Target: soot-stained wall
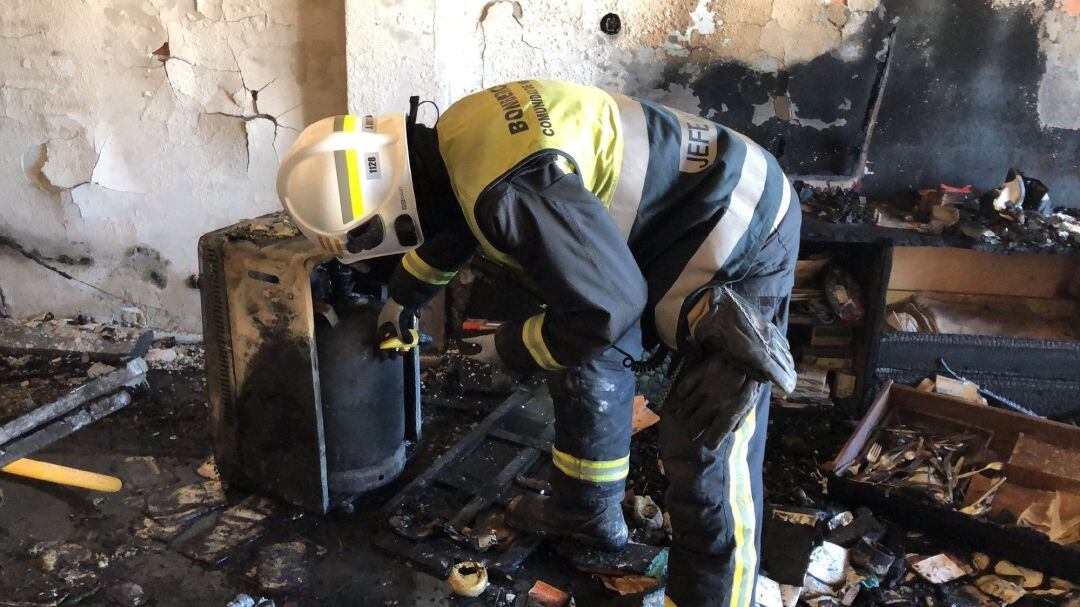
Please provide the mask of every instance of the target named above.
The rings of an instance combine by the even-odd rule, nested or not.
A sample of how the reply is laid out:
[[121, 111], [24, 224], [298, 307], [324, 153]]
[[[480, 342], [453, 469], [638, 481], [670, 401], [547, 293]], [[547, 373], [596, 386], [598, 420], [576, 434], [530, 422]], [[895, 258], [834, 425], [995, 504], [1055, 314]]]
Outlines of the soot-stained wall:
[[[941, 183], [959, 185], [970, 183], [986, 188], [998, 184], [1012, 165], [1046, 182], [1056, 202], [1080, 208], [1080, 91], [1077, 16], [1037, 6], [996, 7], [979, 1], [893, 0], [886, 3], [886, 10], [896, 21], [895, 60], [882, 101], [881, 113], [869, 154], [872, 171], [865, 184], [870, 192], [889, 193]], [[1070, 68], [1053, 64], [1071, 43]]]
[[[886, 0], [859, 32], [864, 44], [877, 51], [846, 62], [833, 52], [774, 72], [761, 71], [737, 62], [721, 62], [710, 67], [691, 85], [703, 108], [727, 108], [725, 122], [753, 137], [778, 155], [790, 174], [805, 176], [854, 175], [871, 125], [864, 191], [884, 198], [941, 183], [987, 187], [997, 186], [1011, 166], [1048, 182], [1058, 203], [1080, 207], [1080, 121], [1065, 108], [1080, 104], [1080, 85], [1075, 78], [1080, 58], [1076, 53], [1076, 17], [1063, 10], [1024, 2], [996, 6], [988, 2], [943, 2], [932, 0]], [[1068, 70], [1047, 66], [1062, 45], [1071, 45], [1071, 88]], [[675, 69], [668, 83], [687, 84], [687, 78]], [[875, 124], [869, 124], [874, 103], [880, 104]], [[798, 117], [791, 117], [789, 106], [798, 107]]]
[[[993, 188], [1013, 166], [1047, 182], [1059, 204], [1080, 205], [1080, 0], [671, 0], [611, 0], [596, 2], [477, 0], [454, 2], [423, 0], [403, 5], [375, 0], [346, 0], [350, 108], [356, 112], [400, 110], [409, 94], [419, 94], [445, 105], [469, 92], [504, 81], [525, 78], [557, 78], [603, 86], [704, 115], [747, 133], [778, 155], [791, 177], [839, 178], [866, 173], [861, 186], [872, 195], [885, 197], [943, 183]], [[613, 36], [600, 32], [600, 18], [608, 12], [620, 15], [622, 30]], [[874, 100], [880, 100], [867, 154], [862, 154]]]
[[82, 311], [102, 321], [118, 317], [123, 307], [139, 307], [155, 328], [201, 331], [199, 295], [187, 279], [198, 271], [196, 244], [201, 233], [280, 208], [274, 185], [278, 161], [306, 123], [345, 110], [343, 0], [23, 0], [5, 3], [0, 19], [0, 291], [0, 315], [23, 316], [45, 312], [68, 318]]

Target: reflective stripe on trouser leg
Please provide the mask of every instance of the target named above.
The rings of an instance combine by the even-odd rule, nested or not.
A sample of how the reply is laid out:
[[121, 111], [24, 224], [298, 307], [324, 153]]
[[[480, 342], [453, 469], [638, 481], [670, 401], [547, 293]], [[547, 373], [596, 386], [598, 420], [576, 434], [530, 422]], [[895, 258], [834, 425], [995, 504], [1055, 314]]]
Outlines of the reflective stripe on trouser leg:
[[590, 460], [579, 458], [561, 451], [556, 448], [552, 448], [553, 465], [564, 474], [575, 479], [589, 482], [600, 483], [624, 480], [627, 476], [629, 469], [629, 457], [625, 456], [614, 460]]
[[762, 497], [761, 474], [761, 456], [764, 445], [769, 393], [764, 390], [756, 405], [736, 430], [725, 439], [717, 450], [711, 451], [690, 441], [690, 434], [669, 416], [662, 417], [660, 424], [660, 439], [663, 460], [669, 483], [666, 502], [674, 534], [670, 557], [668, 594], [679, 606], [700, 607], [747, 607], [753, 604], [758, 561], [759, 533]]
[[[631, 429], [632, 405], [635, 389], [635, 375], [622, 365], [623, 355], [612, 349], [580, 367], [548, 373], [548, 384], [553, 401], [555, 416], [555, 439], [553, 449], [554, 473], [551, 478], [553, 498], [564, 504], [586, 508], [598, 508], [621, 500], [629, 467], [628, 459]], [[616, 344], [628, 352], [640, 352], [640, 333], [636, 327]]]
[[[728, 605], [732, 607], [747, 607], [753, 603], [757, 569], [757, 540], [758, 519], [757, 512], [761, 509], [756, 505], [748, 459], [750, 442], [756, 430], [756, 407], [749, 412], [734, 434], [734, 443], [728, 457], [728, 502], [732, 512], [734, 545], [731, 595]], [[760, 467], [757, 471], [760, 479]]]

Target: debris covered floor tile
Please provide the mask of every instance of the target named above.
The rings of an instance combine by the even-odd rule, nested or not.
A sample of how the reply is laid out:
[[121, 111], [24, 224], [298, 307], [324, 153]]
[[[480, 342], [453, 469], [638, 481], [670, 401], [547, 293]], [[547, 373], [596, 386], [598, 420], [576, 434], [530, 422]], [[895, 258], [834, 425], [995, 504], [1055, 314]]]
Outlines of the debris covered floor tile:
[[[477, 599], [454, 598], [447, 580], [423, 572], [424, 568], [445, 569], [473, 557], [496, 563], [509, 545], [523, 541], [503, 525], [499, 513], [482, 511], [521, 491], [549, 492], [543, 459], [500, 448], [510, 437], [527, 444], [528, 418], [494, 429], [494, 442], [461, 466], [447, 466], [438, 485], [461, 500], [460, 489], [471, 487], [477, 497], [457, 502], [451, 514], [466, 512], [473, 518], [432, 518], [423, 512], [389, 514], [384, 508], [400, 490], [423, 475], [440, 455], [464, 439], [507, 399], [503, 391], [477, 398], [462, 396], [460, 381], [438, 366], [426, 372], [425, 439], [402, 480], [325, 517], [306, 515], [282, 504], [222, 485], [210, 454], [205, 386], [199, 370], [170, 370], [151, 367], [147, 386], [134, 388], [131, 405], [55, 443], [37, 454], [41, 459], [118, 476], [125, 482], [119, 493], [96, 493], [41, 484], [0, 474], [0, 528], [6, 533], [0, 552], [7, 601], [24, 604], [109, 605], [173, 604], [179, 595], [185, 604], [253, 606], [356, 605], [392, 606], [469, 604], [506, 607], [542, 603], [589, 605], [660, 605], [671, 531], [663, 504], [666, 481], [656, 445], [656, 427], [643, 427], [634, 437], [624, 510], [635, 540], [625, 552], [613, 555], [561, 545], [541, 546], [512, 574], [488, 568], [489, 581]], [[758, 603], [772, 607], [926, 604], [931, 605], [1067, 605], [1079, 595], [1070, 582], [989, 554], [978, 553], [905, 528], [867, 508], [834, 502], [827, 490], [825, 466], [852, 432], [856, 420], [838, 406], [786, 406], [781, 403], [772, 410], [764, 475], [768, 506], [765, 512]], [[28, 370], [49, 370], [60, 386], [40, 402], [48, 402], [88, 381], [93, 362], [70, 357], [40, 361], [32, 358], [6, 363], [0, 374], [0, 390], [16, 393]], [[430, 554], [435, 567], [415, 566], [374, 546], [376, 537], [400, 539], [402, 555], [421, 538], [441, 537], [460, 552]], [[1027, 438], [1016, 456], [1018, 461], [1041, 447]], [[490, 470], [472, 467], [482, 460], [495, 467]], [[542, 440], [526, 447], [543, 452]]]

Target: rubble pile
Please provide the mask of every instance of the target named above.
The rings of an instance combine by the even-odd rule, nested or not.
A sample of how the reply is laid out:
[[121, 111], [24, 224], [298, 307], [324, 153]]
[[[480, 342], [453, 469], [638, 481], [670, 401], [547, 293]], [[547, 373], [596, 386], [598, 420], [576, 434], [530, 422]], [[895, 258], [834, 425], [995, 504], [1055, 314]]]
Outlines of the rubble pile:
[[421, 375], [422, 393], [434, 400], [456, 397], [475, 397], [508, 395], [516, 386], [514, 379], [505, 371], [494, 366], [479, 362], [462, 353], [459, 345], [455, 344], [442, 354], [437, 356], [425, 356], [423, 362], [425, 367]]
[[981, 193], [970, 186], [956, 187], [943, 184], [934, 189], [920, 190], [917, 204], [909, 206], [873, 201], [855, 191], [836, 188], [820, 188], [797, 181], [795, 186], [805, 213], [823, 222], [839, 224], [871, 224], [889, 228], [907, 229], [925, 234], [952, 236], [972, 244], [1005, 249], [1071, 251], [1080, 250], [1080, 211], [1055, 206], [1050, 197], [1048, 187], [1012, 168], [1001, 187]]
[[829, 223], [848, 224], [868, 223], [873, 217], [873, 209], [870, 205], [867, 198], [852, 190], [847, 190], [836, 187], [818, 188], [797, 180], [794, 184], [805, 213]]
[[[803, 360], [796, 397], [774, 400], [764, 474], [767, 503], [757, 604], [772, 607], [852, 605], [1073, 605], [1080, 597], [1070, 582], [999, 557], [966, 550], [904, 527], [870, 509], [837, 501], [829, 492], [829, 463], [855, 428], [856, 418], [844, 407], [834, 404], [835, 372]], [[127, 499], [139, 502], [141, 524], [135, 524], [128, 541], [146, 551], [166, 550], [194, 563], [237, 562], [251, 591], [235, 598], [237, 605], [266, 605], [309, 586], [315, 564], [327, 551], [313, 540], [292, 536], [267, 541], [275, 526], [295, 515], [259, 497], [227, 496], [209, 458], [196, 459], [181, 481], [164, 473], [152, 458], [132, 457], [123, 462], [123, 476], [132, 482]], [[553, 604], [648, 604], [661, 600], [671, 530], [663, 499], [667, 481], [657, 447], [655, 421], [641, 397], [635, 405], [641, 424], [632, 442], [630, 477], [623, 507], [634, 540], [631, 549], [614, 557], [558, 547], [558, 557], [578, 569], [582, 581], [509, 579], [497, 574], [490, 577], [475, 604], [511, 606], [522, 600], [549, 601]], [[993, 470], [980, 458], [978, 437], [891, 424], [874, 436], [876, 457], [856, 471], [868, 480], [922, 492], [932, 499], [963, 508], [963, 482]], [[139, 605], [147, 600], [139, 582], [112, 583], [100, 567], [114, 556], [98, 557], [95, 546], [56, 541], [27, 548], [44, 566], [40, 584], [76, 603], [83, 597], [116, 597], [119, 604]], [[468, 367], [471, 362], [453, 352], [425, 371], [425, 404], [452, 441], [474, 425], [496, 396], [484, 369]], [[66, 389], [86, 383], [93, 363], [72, 354], [57, 361], [26, 355], [1, 358], [6, 377], [56, 374]], [[478, 521], [460, 538], [497, 555], [510, 543], [499, 520]], [[158, 341], [159, 348], [180, 348], [186, 344]], [[480, 571], [463, 566], [463, 575], [476, 576]], [[136, 466], [158, 472], [134, 474]], [[246, 546], [261, 541], [244, 557]], [[514, 482], [543, 482], [522, 477]]]
[[923, 426], [896, 425], [881, 429], [865, 455], [865, 463], [853, 466], [848, 472], [857, 480], [922, 493], [943, 504], [956, 507], [963, 502], [967, 487], [966, 479], [981, 471], [1001, 468], [1000, 462], [983, 463], [981, 458], [986, 439], [973, 432], [965, 431], [945, 433]]
[[139, 308], [127, 307], [118, 311], [118, 321], [101, 322], [83, 313], [70, 318], [60, 318], [51, 313], [38, 314], [24, 319], [0, 318], [0, 354], [10, 354], [17, 358], [32, 355], [48, 356], [58, 364], [71, 362], [71, 356], [79, 363], [95, 362], [94, 374], [102, 374], [119, 361], [133, 355], [142, 356], [152, 368], [173, 371], [190, 369], [197, 370], [203, 368], [204, 352], [201, 336], [183, 333], [155, 332], [146, 328], [146, 317]]
[[53, 401], [64, 393], [86, 382], [93, 364], [81, 363], [79, 355], [58, 356], [49, 358], [25, 354], [20, 356], [0, 356], [0, 375], [3, 379], [0, 383], [0, 423], [8, 421], [31, 411], [41, 404]]
[[[550, 492], [542, 443], [527, 431], [539, 420], [523, 416], [485, 430], [485, 423], [520, 386], [515, 379], [464, 354], [454, 342], [445, 353], [421, 357], [425, 439], [409, 453], [415, 475], [422, 476], [477, 431], [489, 432], [487, 447], [433, 485], [447, 501], [417, 501], [423, 508], [378, 512], [386, 494], [342, 507], [346, 516], [367, 507], [364, 517], [319, 518], [302, 534], [297, 511], [277, 501], [243, 493], [221, 481], [205, 447], [171, 470], [165, 462], [176, 457], [125, 456], [115, 463], [126, 485], [116, 500], [136, 510], [135, 519], [107, 537], [123, 551], [103, 550], [100, 542], [79, 536], [20, 544], [20, 555], [38, 562], [35, 583], [46, 589], [40, 598], [73, 604], [91, 597], [131, 606], [155, 601], [140, 576], [117, 584], [132, 550], [178, 559], [208, 570], [228, 566], [247, 594], [229, 586], [234, 606], [289, 604], [321, 583], [319, 563], [343, 558], [348, 544], [369, 543], [402, 560], [414, 557], [390, 550], [366, 537], [349, 537], [341, 531], [368, 524], [358, 536], [381, 533], [413, 542], [440, 539], [442, 543], [406, 544], [447, 569], [446, 597], [453, 591], [464, 605], [662, 605], [672, 529], [664, 498], [667, 480], [657, 444], [657, 419], [646, 398], [660, 398], [664, 381], [663, 366], [643, 367], [634, 406], [629, 478], [622, 506], [632, 536], [628, 550], [612, 555], [559, 543], [528, 557], [541, 541], [508, 529], [499, 508], [511, 490]], [[1080, 500], [1071, 491], [1005, 483], [1024, 478], [1015, 469], [1035, 470], [1040, 481], [1057, 478], [1066, 489], [1079, 481], [1080, 455], [1028, 431], [1001, 453], [991, 450], [991, 435], [956, 423], [946, 427], [882, 415], [866, 433], [856, 460], [834, 468], [834, 459], [862, 428], [856, 395], [857, 341], [873, 311], [858, 262], [832, 251], [816, 251], [799, 260], [791, 308], [799, 375], [794, 393], [772, 398], [764, 472], [765, 498], [757, 604], [769, 607], [818, 607], [878, 605], [1080, 607], [1080, 591], [1048, 562], [1042, 571], [1028, 560], [979, 551], [944, 535], [928, 532], [882, 505], [851, 499], [837, 490], [839, 481], [860, 483], [893, 498], [905, 495], [975, 520], [1011, 527], [1067, 548], [1080, 541]], [[0, 425], [119, 371], [135, 356], [157, 371], [197, 371], [205, 362], [198, 336], [148, 332], [144, 314], [125, 308], [118, 322], [98, 322], [90, 317], [1, 319], [0, 330], [11, 336], [0, 354]], [[1057, 224], [1053, 247], [1067, 243], [1074, 216], [1047, 212], [1045, 189], [1017, 172], [1001, 190], [981, 197], [969, 188], [942, 188], [929, 192], [904, 221], [920, 231], [963, 234], [966, 219], [979, 218], [1001, 228], [993, 234], [1018, 233], [1031, 223]], [[802, 187], [803, 203], [825, 220], [847, 223], [878, 221], [894, 215], [853, 192]], [[924, 297], [887, 310], [894, 329], [949, 333], [941, 305]], [[174, 412], [158, 417], [134, 408], [128, 419], [141, 433], [139, 445], [180, 444]], [[938, 376], [921, 389], [986, 408], [998, 400], [965, 378]], [[537, 562], [560, 571], [557, 576], [537, 580]], [[521, 552], [521, 574], [510, 566], [515, 549]], [[203, 432], [206, 420], [189, 415], [188, 421]], [[538, 464], [513, 469], [528, 456]], [[433, 515], [437, 509], [453, 510], [455, 516]], [[198, 412], [205, 401], [200, 377]], [[115, 509], [94, 514], [102, 522]], [[334, 531], [317, 538], [319, 525]], [[491, 330], [488, 320], [473, 330]]]
[[979, 552], [963, 552], [947, 548], [919, 533], [905, 532], [894, 526], [878, 521], [867, 509], [834, 513], [777, 507], [773, 509], [766, 520], [766, 534], [785, 534], [782, 541], [766, 539], [763, 549], [763, 581], [759, 581], [758, 605], [808, 606], [897, 605], [999, 606], [1012, 605], [1075, 605], [1080, 598], [1080, 590], [1071, 582]]

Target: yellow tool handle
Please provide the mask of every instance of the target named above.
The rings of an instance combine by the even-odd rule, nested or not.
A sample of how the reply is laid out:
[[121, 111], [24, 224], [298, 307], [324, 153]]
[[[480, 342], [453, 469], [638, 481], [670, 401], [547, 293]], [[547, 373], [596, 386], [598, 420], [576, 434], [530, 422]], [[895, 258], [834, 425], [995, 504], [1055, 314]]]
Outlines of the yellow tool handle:
[[420, 339], [419, 332], [413, 328], [406, 331], [410, 338], [409, 342], [402, 341], [400, 337], [393, 337], [380, 342], [379, 349], [388, 350], [406, 351], [416, 347], [419, 343]]
[[120, 491], [123, 482], [119, 478], [55, 464], [24, 458], [11, 463], [0, 470], [12, 474], [45, 481], [99, 491], [112, 492]]

